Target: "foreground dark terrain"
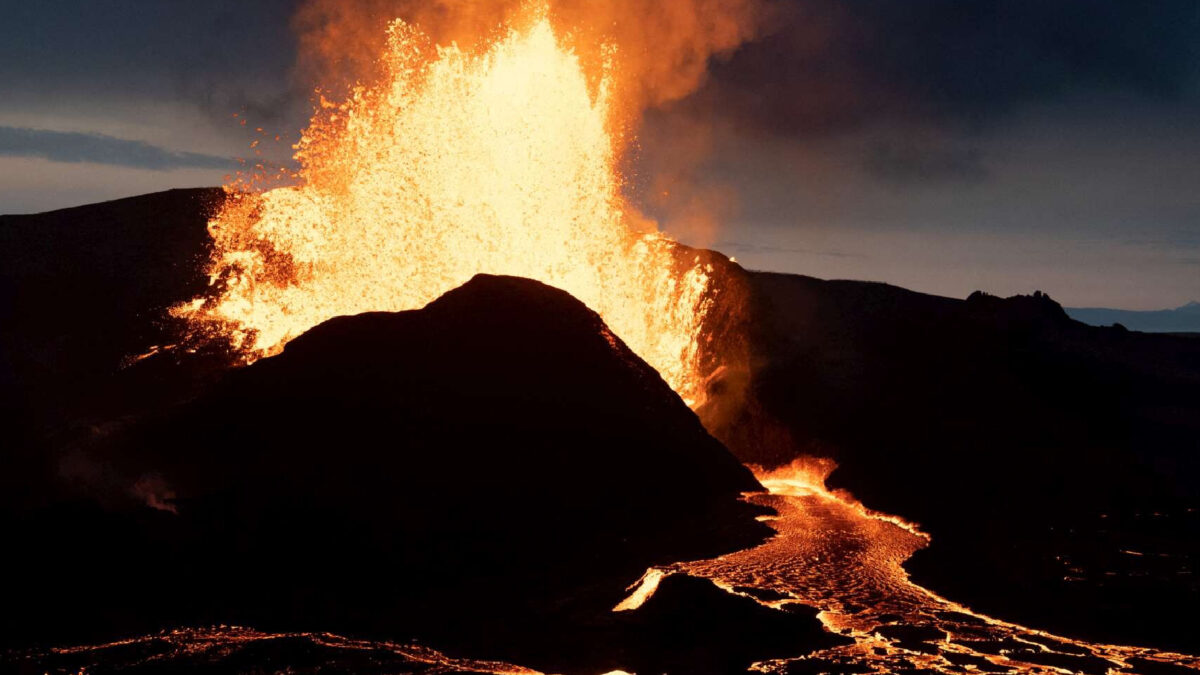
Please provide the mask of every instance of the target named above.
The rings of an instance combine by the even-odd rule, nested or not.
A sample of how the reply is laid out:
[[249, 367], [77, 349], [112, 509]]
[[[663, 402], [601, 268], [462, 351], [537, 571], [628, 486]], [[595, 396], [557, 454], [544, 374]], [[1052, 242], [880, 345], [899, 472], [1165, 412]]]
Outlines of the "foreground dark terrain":
[[[1047, 296], [940, 298], [881, 284], [748, 272], [714, 254], [723, 301], [714, 311], [714, 361], [724, 365], [697, 420], [652, 370], [607, 334], [598, 317], [562, 292], [525, 280], [482, 276], [420, 311], [334, 319], [291, 343], [282, 356], [230, 371], [232, 356], [202, 345], [131, 362], [130, 357], [178, 339], [180, 327], [164, 317], [164, 308], [203, 291], [207, 215], [221, 191], [188, 189], [38, 215], [0, 217], [0, 336], [3, 420], [14, 441], [0, 458], [6, 522], [22, 567], [4, 629], [7, 646], [103, 640], [180, 625], [239, 622], [294, 637], [292, 642], [250, 641], [268, 652], [285, 643], [289, 658], [329, 648], [295, 631], [334, 630], [361, 636], [414, 637], [449, 652], [560, 671], [737, 672], [752, 661], [831, 645], [809, 613], [784, 614], [673, 576], [640, 611], [608, 612], [645, 568], [750, 547], [770, 533], [736, 495], [758, 485], [738, 461], [776, 467], [803, 455], [831, 457], [840, 465], [831, 478], [873, 508], [917, 521], [934, 541], [907, 565], [920, 583], [980, 611], [1073, 637], [1200, 652], [1194, 629], [1200, 559], [1200, 339], [1080, 325]], [[215, 660], [212, 668], [237, 670], [239, 662]]]

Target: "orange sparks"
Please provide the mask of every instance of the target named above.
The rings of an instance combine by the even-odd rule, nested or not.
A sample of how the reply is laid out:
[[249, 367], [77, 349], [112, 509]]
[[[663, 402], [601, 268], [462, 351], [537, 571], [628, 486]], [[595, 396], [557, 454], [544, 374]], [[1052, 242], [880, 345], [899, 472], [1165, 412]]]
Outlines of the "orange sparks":
[[208, 226], [216, 248], [209, 271], [214, 293], [173, 309], [204, 335], [222, 335], [251, 359], [278, 352], [287, 341], [334, 315], [416, 309], [481, 272], [533, 278], [566, 290], [592, 308], [692, 406], [703, 395], [698, 363], [699, 335], [710, 293], [709, 272], [697, 263], [679, 264], [674, 243], [641, 220], [620, 195], [622, 179], [616, 168], [619, 136], [611, 114], [611, 78], [588, 79], [577, 55], [560, 40], [544, 11], [534, 8], [482, 52], [437, 45], [417, 28], [398, 19], [390, 24], [381, 82], [356, 88], [346, 102], [334, 105], [322, 97], [320, 109], [296, 146], [300, 185], [260, 192], [229, 188], [228, 200]]

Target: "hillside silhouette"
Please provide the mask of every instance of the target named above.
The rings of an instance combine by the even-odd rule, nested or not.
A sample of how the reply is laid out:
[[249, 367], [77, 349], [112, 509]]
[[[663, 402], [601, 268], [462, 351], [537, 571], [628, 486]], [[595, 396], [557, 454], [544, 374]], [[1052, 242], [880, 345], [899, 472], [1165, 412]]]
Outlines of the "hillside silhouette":
[[[660, 376], [608, 331], [600, 317], [564, 292], [527, 279], [480, 275], [420, 310], [334, 318], [290, 342], [282, 354], [227, 372], [197, 395], [140, 414], [64, 448], [57, 467], [70, 484], [67, 497], [9, 513], [6, 530], [21, 556], [15, 573], [27, 583], [9, 595], [5, 639], [35, 641], [113, 637], [179, 625], [238, 624], [274, 631], [328, 630], [355, 635], [419, 639], [442, 650], [575, 673], [602, 659], [622, 668], [686, 662], [700, 652], [724, 670], [796, 648], [797, 635], [817, 646], [835, 644], [811, 615], [779, 613], [721, 593], [706, 582], [672, 582], [656, 613], [628, 615], [611, 612], [646, 567], [711, 556], [759, 544], [770, 532], [739, 494], [760, 489], [753, 476], [712, 437]], [[707, 607], [708, 637], [670, 631], [697, 602]], [[754, 640], [716, 641], [712, 634], [747, 624], [756, 626]], [[645, 630], [675, 634], [673, 641], [647, 642], [638, 636]]]

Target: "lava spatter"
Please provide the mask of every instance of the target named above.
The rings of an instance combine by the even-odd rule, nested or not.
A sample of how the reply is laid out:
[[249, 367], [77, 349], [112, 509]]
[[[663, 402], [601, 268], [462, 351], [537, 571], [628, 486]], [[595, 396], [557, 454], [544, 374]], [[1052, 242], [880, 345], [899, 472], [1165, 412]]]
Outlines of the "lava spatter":
[[609, 74], [590, 79], [579, 57], [561, 41], [543, 7], [529, 6], [525, 15], [482, 52], [435, 44], [416, 27], [397, 19], [390, 24], [381, 82], [359, 86], [342, 105], [321, 99], [321, 106], [296, 148], [299, 183], [261, 192], [230, 185], [225, 203], [208, 225], [215, 249], [209, 267], [211, 293], [174, 308], [174, 315], [189, 319], [197, 336], [221, 336], [251, 359], [279, 352], [285, 343], [313, 326], [337, 315], [417, 309], [481, 272], [526, 277], [564, 289], [599, 313], [627, 345], [654, 367], [689, 404], [699, 405], [703, 390], [699, 356], [701, 325], [711, 299], [710, 271], [696, 259], [681, 260], [677, 247], [622, 198], [618, 156], [624, 137], [614, 118]]

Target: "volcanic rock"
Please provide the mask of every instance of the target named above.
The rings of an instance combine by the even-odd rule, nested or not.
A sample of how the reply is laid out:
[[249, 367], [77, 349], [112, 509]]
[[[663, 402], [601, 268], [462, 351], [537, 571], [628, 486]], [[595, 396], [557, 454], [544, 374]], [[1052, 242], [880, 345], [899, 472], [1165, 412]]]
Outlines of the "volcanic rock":
[[7, 604], [5, 637], [68, 639], [72, 636], [113, 636], [177, 625], [240, 624], [271, 631], [316, 630], [424, 640], [441, 650], [537, 666], [538, 650], [611, 610], [648, 566], [716, 555], [756, 544], [770, 533], [739, 493], [760, 489], [753, 476], [712, 437], [672, 390], [589, 310], [566, 293], [530, 280], [480, 275], [421, 310], [334, 318], [292, 341], [281, 354], [231, 372], [212, 391], [78, 448], [77, 463], [102, 469], [101, 488], [124, 487], [125, 503], [81, 501], [30, 512], [13, 524], [22, 585]]

